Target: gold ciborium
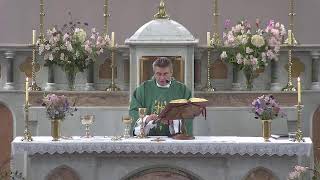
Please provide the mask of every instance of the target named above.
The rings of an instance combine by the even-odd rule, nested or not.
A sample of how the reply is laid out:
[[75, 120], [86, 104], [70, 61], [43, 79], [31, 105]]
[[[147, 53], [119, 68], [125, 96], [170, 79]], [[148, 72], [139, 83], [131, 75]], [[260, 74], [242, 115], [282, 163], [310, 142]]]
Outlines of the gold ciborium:
[[132, 119], [130, 116], [123, 116], [122, 118], [122, 122], [125, 126], [123, 137], [126, 138], [130, 138], [130, 133], [131, 135], [130, 131], [131, 127]]
[[138, 110], [139, 116], [141, 120], [140, 133], [137, 137], [140, 138], [147, 138], [147, 136], [145, 134], [144, 129], [144, 125], [143, 120], [146, 115], [146, 113], [147, 109], [145, 108], [139, 108]]
[[82, 136], [82, 138], [89, 138], [93, 137], [90, 132], [90, 125], [93, 124], [95, 116], [94, 118], [94, 115], [82, 115], [84, 116], [80, 116], [80, 120], [82, 125], [85, 125], [85, 136]]

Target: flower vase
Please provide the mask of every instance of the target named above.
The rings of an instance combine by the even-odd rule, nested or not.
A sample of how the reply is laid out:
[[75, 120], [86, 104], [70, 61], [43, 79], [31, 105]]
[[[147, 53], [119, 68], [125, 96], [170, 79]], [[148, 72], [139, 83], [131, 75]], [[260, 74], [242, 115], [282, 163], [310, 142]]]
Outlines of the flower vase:
[[253, 88], [254, 72], [253, 67], [249, 65], [249, 66], [247, 65], [243, 67], [243, 71], [246, 79], [246, 90], [251, 91]]
[[65, 70], [67, 80], [68, 86], [68, 90], [73, 91], [75, 88], [75, 81], [77, 73], [74, 69], [67, 69], [69, 70]]
[[263, 137], [265, 142], [269, 142], [269, 138], [271, 137], [271, 124], [272, 120], [261, 120], [262, 124], [262, 137]]
[[59, 140], [61, 136], [60, 127], [61, 119], [51, 119], [51, 135], [53, 139], [51, 140], [54, 141], [59, 141]]

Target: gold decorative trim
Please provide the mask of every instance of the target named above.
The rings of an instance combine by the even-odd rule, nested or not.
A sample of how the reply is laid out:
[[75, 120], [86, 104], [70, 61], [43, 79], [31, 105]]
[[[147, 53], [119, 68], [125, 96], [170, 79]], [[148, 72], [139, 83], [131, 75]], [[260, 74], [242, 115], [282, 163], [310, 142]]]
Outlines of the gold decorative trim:
[[158, 11], [154, 16], [155, 19], [168, 19], [170, 18], [166, 13], [164, 0], [161, 0], [160, 3], [159, 8], [158, 6]]

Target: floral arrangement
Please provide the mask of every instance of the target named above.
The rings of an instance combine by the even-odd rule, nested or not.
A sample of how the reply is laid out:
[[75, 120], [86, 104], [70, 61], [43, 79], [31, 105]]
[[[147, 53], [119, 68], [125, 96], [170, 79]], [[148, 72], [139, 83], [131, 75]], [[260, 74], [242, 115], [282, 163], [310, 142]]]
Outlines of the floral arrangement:
[[[66, 70], [71, 69], [82, 72], [86, 69], [89, 63], [94, 62], [99, 55], [108, 47], [110, 43], [110, 39], [108, 35], [104, 37], [100, 36], [98, 32], [94, 29], [96, 28], [91, 29], [91, 35], [87, 37], [87, 34], [84, 28], [80, 28], [81, 22], [73, 23], [75, 22], [70, 22], [69, 24], [65, 24], [61, 30], [56, 26], [48, 30], [47, 31], [47, 38], [42, 41], [41, 39], [36, 42], [39, 48], [39, 55], [44, 55], [45, 65], [54, 64], [62, 67]], [[88, 24], [84, 22], [83, 26], [88, 26]]]
[[222, 52], [220, 56], [222, 60], [225, 60], [229, 63], [239, 66], [241, 70], [246, 66], [251, 66], [255, 70], [267, 66], [270, 60], [278, 60], [277, 56], [279, 52], [286, 30], [283, 24], [278, 23], [280, 22], [275, 23], [274, 20], [270, 20], [266, 28], [261, 28], [259, 19], [257, 19], [255, 25], [257, 29], [254, 30], [247, 20], [240, 22], [234, 26], [230, 28], [230, 20], [225, 21], [225, 30], [230, 30], [223, 33], [223, 46], [220, 48]]
[[69, 115], [73, 116], [73, 112], [78, 110], [73, 106], [75, 106], [75, 102], [72, 107], [67, 97], [63, 95], [59, 96], [54, 94], [49, 94], [43, 98], [43, 101], [42, 106], [45, 106], [47, 115], [51, 119], [61, 119], [61, 120], [65, 119], [66, 116]]
[[317, 162], [314, 166], [314, 169], [309, 167], [300, 166], [298, 165], [294, 166], [293, 171], [289, 173], [287, 180], [293, 180], [298, 179], [302, 177], [303, 177], [303, 175], [309, 171], [313, 172], [312, 180], [316, 180], [320, 179], [319, 174], [320, 176], [320, 164], [318, 163]]
[[271, 95], [263, 95], [253, 100], [253, 102], [251, 104], [252, 111], [255, 115], [255, 117], [256, 119], [267, 120], [275, 119], [280, 114], [282, 117], [286, 115], [284, 113], [280, 113], [280, 109], [279, 105], [276, 101], [274, 97]]

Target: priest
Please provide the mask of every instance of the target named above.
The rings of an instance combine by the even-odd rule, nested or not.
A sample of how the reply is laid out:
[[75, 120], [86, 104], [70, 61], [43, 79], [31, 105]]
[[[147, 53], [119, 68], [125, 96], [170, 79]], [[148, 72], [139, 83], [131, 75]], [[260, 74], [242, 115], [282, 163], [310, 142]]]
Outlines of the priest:
[[[133, 119], [132, 127], [134, 135], [140, 135], [141, 125], [142, 123], [144, 127], [143, 129], [145, 134], [151, 136], [170, 136], [179, 133], [180, 120], [175, 120], [164, 123], [158, 120], [158, 115], [165, 106], [168, 103], [172, 100], [177, 99], [187, 99], [191, 98], [191, 91], [182, 83], [177, 81], [172, 77], [173, 71], [173, 67], [172, 63], [168, 58], [164, 57], [159, 57], [153, 62], [152, 66], [154, 74], [151, 80], [148, 80], [144, 82], [138, 87], [134, 91], [132, 96], [129, 110], [129, 114]], [[146, 116], [142, 119], [139, 119], [138, 108], [147, 108]], [[192, 121], [187, 120], [187, 133], [192, 135]]]

